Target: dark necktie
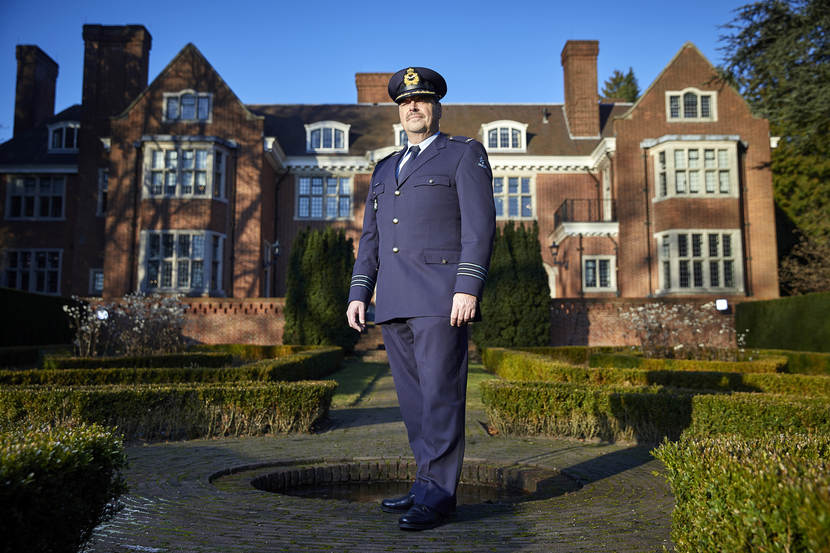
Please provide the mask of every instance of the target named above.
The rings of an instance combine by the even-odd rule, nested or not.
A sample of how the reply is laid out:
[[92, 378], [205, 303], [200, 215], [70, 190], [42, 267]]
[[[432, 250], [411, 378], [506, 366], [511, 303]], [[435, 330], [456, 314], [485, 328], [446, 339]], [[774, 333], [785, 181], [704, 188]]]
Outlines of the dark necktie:
[[402, 180], [402, 177], [407, 175], [411, 172], [412, 164], [415, 159], [420, 151], [420, 147], [417, 145], [413, 145], [408, 150], [410, 156], [404, 165], [400, 169], [400, 173], [398, 176], [399, 180]]

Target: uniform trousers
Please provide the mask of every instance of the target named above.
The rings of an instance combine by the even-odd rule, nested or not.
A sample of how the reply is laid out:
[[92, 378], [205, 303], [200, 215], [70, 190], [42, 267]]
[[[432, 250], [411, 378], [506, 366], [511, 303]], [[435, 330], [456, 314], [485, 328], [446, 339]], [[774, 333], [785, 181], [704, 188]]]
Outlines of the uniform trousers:
[[427, 505], [445, 514], [454, 510], [456, 503], [456, 490], [460, 476], [465, 446], [465, 415], [468, 360], [468, 330], [466, 326], [456, 327], [450, 326], [448, 317], [416, 317], [395, 320], [381, 324], [383, 337], [410, 446], [417, 465], [416, 478], [411, 490], [415, 497], [415, 503]]

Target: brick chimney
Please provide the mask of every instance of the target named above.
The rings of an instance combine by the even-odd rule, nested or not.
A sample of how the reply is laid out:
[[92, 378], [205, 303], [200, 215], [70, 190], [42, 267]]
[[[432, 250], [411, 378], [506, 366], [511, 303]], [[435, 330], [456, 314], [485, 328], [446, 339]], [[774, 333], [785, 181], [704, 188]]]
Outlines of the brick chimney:
[[561, 53], [561, 62], [564, 72], [565, 104], [565, 113], [567, 118], [570, 134], [574, 136], [587, 137], [595, 137], [600, 135], [599, 118], [599, 98], [598, 93], [597, 70], [598, 40], [568, 40]]
[[123, 111], [147, 86], [149, 65], [149, 53], [151, 46], [151, 35], [143, 25], [112, 26], [83, 25], [83, 36], [85, 47], [82, 100], [83, 120], [87, 125], [91, 125], [99, 136], [109, 136], [109, 118]]
[[31, 45], [17, 45], [16, 50], [16, 56], [18, 64], [17, 75], [13, 135], [16, 136], [23, 132], [36, 126], [54, 114], [56, 83], [58, 72], [58, 64], [37, 46]]
[[355, 81], [357, 89], [357, 103], [388, 103], [392, 101], [388, 94], [388, 82], [394, 73], [355, 73]]

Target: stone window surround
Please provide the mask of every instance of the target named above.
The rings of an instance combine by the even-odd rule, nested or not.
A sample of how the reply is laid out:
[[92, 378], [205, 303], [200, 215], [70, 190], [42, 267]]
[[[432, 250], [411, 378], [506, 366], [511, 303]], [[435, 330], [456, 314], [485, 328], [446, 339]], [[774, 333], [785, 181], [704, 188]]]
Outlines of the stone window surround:
[[[142, 163], [143, 183], [141, 195], [142, 199], [171, 198], [201, 199], [227, 202], [228, 190], [228, 161], [230, 153], [227, 147], [236, 147], [231, 143], [227, 144], [212, 137], [196, 136], [188, 136], [178, 137], [167, 136], [163, 137], [143, 137]], [[206, 189], [204, 194], [196, 194], [197, 184], [194, 179], [192, 185], [192, 192], [184, 194], [180, 193], [182, 168], [182, 150], [208, 150], [206, 165]], [[166, 184], [162, 182], [162, 193], [158, 194], [151, 193], [152, 187], [153, 151], [166, 151], [176, 150], [177, 154], [176, 181], [176, 194], [169, 194], [165, 192]], [[216, 151], [222, 154], [220, 171], [218, 173], [214, 164]], [[218, 195], [214, 194], [215, 174], [220, 174], [223, 180], [219, 184]], [[196, 171], [194, 156], [194, 172]]]
[[[718, 120], [717, 97], [717, 91], [703, 90], [693, 87], [688, 87], [678, 91], [665, 91], [665, 108], [666, 120], [669, 122], [714, 122]], [[684, 96], [689, 93], [694, 94], [697, 98], [696, 117], [684, 117]], [[710, 104], [709, 107], [710, 113], [708, 117], [701, 117], [701, 96], [708, 96]], [[671, 97], [679, 97], [679, 115], [676, 117], [672, 117], [671, 110]]]
[[[222, 296], [223, 288], [222, 278], [224, 263], [224, 254], [226, 239], [225, 235], [214, 231], [194, 229], [170, 229], [154, 230], [146, 229], [140, 231], [140, 239], [138, 274], [139, 289], [144, 292], [177, 293], [203, 295], [210, 293]], [[170, 234], [174, 236], [173, 247], [171, 287], [149, 287], [147, 281], [148, 275], [147, 266], [151, 234], [163, 235]], [[191, 235], [190, 245], [191, 251], [189, 256], [181, 258], [191, 261], [195, 260], [203, 260], [203, 287], [178, 287], [178, 236], [183, 234]], [[192, 235], [199, 235], [204, 238], [202, 257], [192, 255]], [[213, 239], [219, 237], [218, 260], [214, 259]], [[164, 260], [163, 253], [160, 253], [158, 259]], [[162, 268], [159, 266], [159, 279], [160, 281]], [[215, 282], [215, 287], [210, 286]]]
[[97, 194], [96, 215], [103, 218], [106, 214], [108, 196], [108, 184], [109, 170], [106, 168], [99, 168], [98, 171]]
[[[101, 296], [103, 291], [103, 278], [104, 274], [102, 268], [91, 268], [89, 271], [89, 287], [88, 291], [91, 296]], [[99, 277], [100, 277], [100, 288], [96, 287], [96, 284]]]
[[[527, 124], [511, 120], [498, 120], [487, 123], [482, 123], [481, 128], [482, 143], [485, 147], [486, 151], [496, 153], [526, 153], [526, 134]], [[501, 140], [498, 136], [503, 128], [509, 129], [511, 132], [508, 136], [508, 140], [512, 141], [512, 131], [517, 131], [519, 138], [519, 147], [505, 146], [490, 147], [489, 143], [489, 133], [494, 130], [497, 134], [497, 140]]]
[[[521, 171], [506, 173], [496, 171], [493, 175], [494, 198], [499, 197], [503, 198], [504, 214], [500, 216], [497, 214], [497, 220], [508, 220], [531, 221], [536, 219], [536, 173]], [[519, 199], [519, 216], [509, 216], [509, 196], [517, 196]], [[529, 195], [531, 203], [531, 214], [528, 216], [521, 216], [521, 197]], [[509, 178], [518, 178], [518, 192], [514, 194], [509, 193]], [[495, 193], [496, 179], [503, 178], [503, 191], [500, 195]], [[529, 194], [523, 194], [521, 189], [522, 179], [529, 179]]]
[[[8, 176], [6, 189], [6, 207], [4, 215], [6, 220], [29, 221], [65, 221], [67, 176], [60, 174], [14, 174]], [[41, 216], [41, 203], [46, 197], [51, 199], [57, 197], [61, 198], [61, 213], [57, 216]], [[29, 197], [33, 198], [33, 214], [29, 216], [25, 215], [25, 205], [21, 202], [21, 215], [12, 215], [12, 199], [15, 195], [24, 198]], [[62, 180], [61, 194], [54, 194], [53, 188], [48, 192], [41, 193], [41, 179], [58, 179]], [[22, 193], [16, 194], [16, 179], [35, 179], [33, 194], [26, 194], [24, 189]]]
[[[655, 293], [659, 296], [674, 294], [709, 294], [744, 293], [743, 245], [740, 229], [722, 229], [695, 228], [697, 229], [671, 229], [655, 234], [658, 256], [658, 288]], [[688, 252], [681, 260], [698, 261], [702, 262], [702, 274], [703, 286], [694, 286], [694, 265], [689, 268], [690, 286], [680, 288], [680, 270], [679, 266], [681, 259], [678, 252], [679, 234], [689, 235], [686, 245]], [[720, 262], [731, 259], [733, 273], [732, 277], [734, 285], [730, 287], [723, 286], [724, 274], [722, 264], [719, 269], [719, 286], [715, 287], [711, 286], [710, 261]], [[699, 256], [694, 255], [692, 239], [693, 234], [702, 234], [701, 251]], [[709, 234], [718, 236], [717, 242], [718, 256], [710, 256]], [[721, 237], [725, 234], [730, 235], [730, 255], [725, 257], [722, 253], [723, 241]], [[671, 283], [668, 288], [665, 282], [665, 264], [669, 261]], [[666, 253], [667, 247], [669, 251], [667, 258]], [[668, 243], [663, 239], [668, 238]]]
[[[644, 141], [641, 146], [649, 148], [653, 166], [654, 195], [652, 201], [656, 203], [671, 198], [737, 198], [739, 194], [739, 173], [738, 136], [675, 135], [652, 141]], [[676, 187], [675, 150], [686, 150], [686, 167], [679, 169], [688, 173], [688, 150], [695, 150], [699, 152], [698, 162], [700, 178], [698, 185], [699, 192], [694, 193], [690, 192], [690, 182], [687, 177], [684, 193], [678, 193]], [[705, 150], [715, 150], [715, 168], [709, 168], [717, 174], [723, 168], [719, 166], [717, 150], [727, 149], [729, 178], [729, 193], [721, 192], [719, 179], [716, 179], [714, 192], [706, 192], [706, 183]], [[660, 158], [661, 153], [665, 154], [666, 195], [662, 195], [662, 188], [661, 176], [662, 170]]]
[[[349, 149], [349, 130], [352, 125], [330, 120], [325, 120], [304, 125], [306, 132], [306, 152], [311, 153], [348, 153]], [[321, 139], [321, 147], [312, 147], [312, 133], [318, 130], [322, 132], [325, 129], [332, 129], [332, 147], [326, 147], [322, 146], [322, 136]], [[335, 147], [336, 141], [335, 139], [337, 131], [342, 132], [343, 142], [341, 147]]]
[[[63, 249], [57, 248], [10, 248], [4, 251], [4, 268], [2, 281], [6, 287], [18, 289], [30, 292], [52, 295], [60, 295], [63, 254]], [[44, 290], [37, 289], [37, 257], [38, 253], [45, 253], [47, 266], [41, 269], [47, 273], [44, 280]], [[19, 255], [24, 253], [30, 254], [30, 265], [27, 271], [28, 284], [27, 288], [19, 288], [18, 284], [22, 284], [23, 278]], [[51, 272], [56, 274], [56, 290], [47, 292], [48, 284], [48, 275]], [[49, 267], [49, 254], [57, 253], [57, 267]], [[11, 267], [9, 256], [13, 252], [18, 254], [18, 261], [15, 267]], [[9, 275], [13, 270], [15, 274], [15, 283], [9, 282]]]
[[[295, 183], [295, 193], [294, 216], [294, 221], [327, 221], [350, 220], [353, 219], [354, 174], [340, 173], [333, 174], [331, 173], [303, 173], [296, 174]], [[323, 215], [320, 217], [315, 217], [311, 215], [311, 204], [309, 203], [309, 216], [300, 216], [300, 198], [305, 197], [309, 198], [309, 202], [314, 197], [321, 197], [323, 203], [322, 207]], [[337, 208], [337, 217], [328, 217], [325, 213], [327, 208], [325, 200], [330, 197], [338, 197]], [[313, 184], [310, 179], [322, 178], [322, 190], [321, 194], [312, 194], [312, 188]], [[338, 189], [337, 194], [332, 194], [328, 192], [328, 184], [326, 179], [333, 178], [338, 179], [337, 185]], [[348, 215], [340, 215], [340, 199], [348, 199]], [[301, 194], [301, 179], [309, 179], [309, 194]], [[346, 194], [341, 192], [341, 179], [347, 179], [349, 190]]]
[[[581, 281], [583, 292], [617, 292], [616, 271], [616, 255], [596, 254], [598, 255], [584, 255], [582, 258], [582, 266]], [[587, 282], [587, 264], [591, 261], [595, 262], [595, 272], [596, 286], [589, 286]], [[608, 261], [608, 286], [600, 286], [600, 266], [602, 261]]]
[[[167, 92], [163, 93], [162, 104], [162, 119], [163, 123], [184, 122], [212, 123], [213, 99], [213, 93], [207, 92], [198, 92], [192, 89], [184, 89], [177, 92]], [[191, 119], [185, 119], [181, 117], [182, 98], [186, 95], [191, 95], [195, 96], [195, 117]], [[168, 117], [168, 100], [174, 98], [178, 98], [177, 105], [178, 116], [173, 118]], [[207, 103], [207, 118], [199, 118], [199, 110], [198, 108], [200, 99], [206, 99]]]

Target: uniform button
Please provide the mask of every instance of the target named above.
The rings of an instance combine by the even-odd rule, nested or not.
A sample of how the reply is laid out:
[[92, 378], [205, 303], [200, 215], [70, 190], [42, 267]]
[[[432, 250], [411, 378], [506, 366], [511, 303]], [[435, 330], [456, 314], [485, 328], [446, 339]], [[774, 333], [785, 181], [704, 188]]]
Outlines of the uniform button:
[[398, 218], [393, 218], [392, 222], [394, 223], [392, 224], [398, 224], [399, 220]]
[[429, 179], [429, 183], [431, 184], [434, 183], [434, 179]]
[[399, 196], [401, 194], [400, 190], [395, 190], [394, 194], [397, 196]]
[[441, 263], [443, 264], [447, 264], [448, 262], [446, 258], [442, 258]]
[[397, 247], [393, 247], [392, 251], [394, 252], [392, 253], [397, 253], [399, 252], [399, 248], [396, 246]]

